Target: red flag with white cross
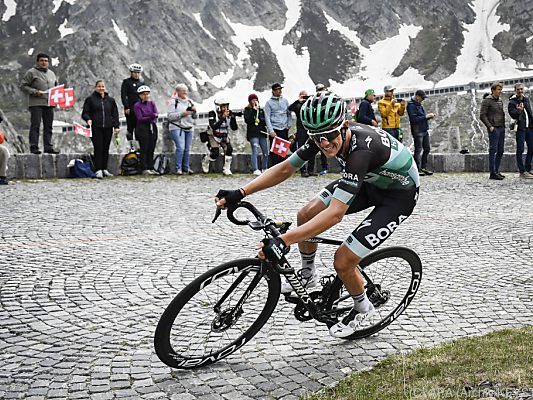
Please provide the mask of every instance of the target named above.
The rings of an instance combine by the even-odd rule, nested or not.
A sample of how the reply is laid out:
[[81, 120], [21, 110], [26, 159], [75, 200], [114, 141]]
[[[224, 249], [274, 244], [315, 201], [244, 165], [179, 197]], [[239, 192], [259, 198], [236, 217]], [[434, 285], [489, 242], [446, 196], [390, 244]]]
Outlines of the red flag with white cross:
[[74, 106], [75, 102], [74, 88], [65, 88], [64, 91], [63, 99], [59, 104], [60, 108], [67, 109], [68, 109]]
[[84, 136], [89, 138], [92, 137], [92, 133], [91, 128], [86, 128], [81, 125], [78, 123], [74, 123], [74, 130], [75, 134], [83, 135]]
[[64, 85], [60, 85], [49, 89], [48, 94], [48, 104], [50, 107], [54, 107], [58, 105], [64, 101]]
[[278, 155], [285, 158], [290, 147], [291, 143], [290, 141], [283, 139], [277, 136], [272, 140], [272, 143], [270, 151], [273, 153]]

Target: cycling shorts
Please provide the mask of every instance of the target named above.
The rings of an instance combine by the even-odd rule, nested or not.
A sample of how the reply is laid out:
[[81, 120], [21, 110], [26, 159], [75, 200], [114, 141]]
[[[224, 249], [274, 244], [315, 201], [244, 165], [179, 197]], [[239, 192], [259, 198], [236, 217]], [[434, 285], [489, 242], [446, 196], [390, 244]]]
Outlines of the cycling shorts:
[[[386, 190], [380, 189], [364, 181], [359, 191], [345, 214], [352, 214], [366, 209], [370, 207], [375, 207], [370, 213], [346, 239], [343, 244], [359, 257], [363, 257], [374, 250], [390, 236], [402, 222], [410, 216], [418, 200], [418, 188], [413, 187], [409, 190]], [[339, 180], [330, 183], [316, 195], [326, 206], [330, 204], [334, 190], [338, 184]]]

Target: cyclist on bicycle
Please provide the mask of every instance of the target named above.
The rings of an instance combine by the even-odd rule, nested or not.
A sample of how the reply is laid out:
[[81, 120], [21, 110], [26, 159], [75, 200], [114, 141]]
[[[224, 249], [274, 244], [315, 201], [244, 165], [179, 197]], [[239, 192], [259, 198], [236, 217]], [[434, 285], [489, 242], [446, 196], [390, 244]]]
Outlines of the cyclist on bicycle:
[[[316, 197], [299, 210], [297, 216], [297, 227], [276, 238], [263, 239], [259, 254], [259, 258], [277, 262], [287, 253], [291, 244], [298, 243], [303, 266], [299, 273], [304, 287], [311, 288], [319, 285], [314, 262], [317, 244], [303, 241], [322, 233], [340, 222], [344, 215], [354, 213], [370, 207], [375, 207], [364, 221], [360, 223], [336, 251], [334, 258], [334, 268], [355, 302], [353, 309], [343, 320], [330, 328], [330, 335], [342, 338], [353, 334], [363, 322], [374, 314], [375, 310], [368, 298], [364, 286], [364, 279], [356, 267], [362, 258], [382, 244], [412, 212], [418, 199], [419, 176], [417, 168], [410, 151], [388, 133], [379, 128], [358, 124], [349, 125], [346, 119], [346, 104], [344, 100], [332, 93], [322, 92], [308, 99], [301, 108], [301, 119], [309, 135], [309, 140], [285, 161], [269, 169], [263, 174], [238, 190], [220, 190], [215, 199], [217, 206], [222, 207], [242, 200], [245, 196], [279, 184], [294, 174], [309, 160], [321, 152], [328, 158], [336, 157], [343, 168], [340, 179], [333, 181], [318, 193]], [[283, 292], [288, 293], [293, 289], [285, 284]]]

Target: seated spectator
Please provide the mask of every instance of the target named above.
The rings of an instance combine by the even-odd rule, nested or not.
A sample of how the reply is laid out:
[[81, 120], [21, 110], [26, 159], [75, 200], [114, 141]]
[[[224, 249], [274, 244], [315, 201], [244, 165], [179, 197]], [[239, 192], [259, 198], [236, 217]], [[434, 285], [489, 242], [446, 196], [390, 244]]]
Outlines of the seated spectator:
[[[7, 173], [7, 163], [10, 155], [8, 149], [4, 145], [5, 136], [3, 132], [0, 132], [0, 185], [8, 185]], [[0, 123], [1, 121], [2, 120], [0, 116]]]
[[104, 80], [97, 80], [95, 87], [95, 91], [85, 100], [82, 113], [82, 119], [86, 121], [89, 126], [91, 126], [92, 134], [91, 140], [94, 147], [94, 163], [96, 178], [101, 179], [112, 175], [107, 169], [109, 154], [109, 149], [114, 130], [116, 136], [118, 136], [120, 129], [120, 125], [117, 105], [115, 100], [107, 94]]
[[150, 88], [146, 85], [141, 85], [138, 90], [140, 101], [134, 104], [134, 110], [137, 123], [135, 130], [135, 139], [139, 142], [140, 150], [140, 159], [142, 175], [159, 175], [154, 169], [154, 153], [158, 137], [157, 125], [158, 111], [155, 103], [150, 100]]
[[[264, 110], [260, 107], [257, 95], [252, 93], [248, 97], [248, 105], [244, 108], [243, 113], [244, 119], [247, 125], [247, 140], [250, 142], [252, 150], [251, 159], [252, 170], [254, 175], [259, 175], [268, 168], [268, 154], [267, 131], [265, 119]], [[262, 154], [262, 167], [259, 171], [258, 165], [259, 147], [261, 148]]]
[[378, 126], [377, 120], [372, 105], [374, 102], [376, 97], [374, 89], [369, 89], [365, 91], [365, 97], [361, 102], [359, 106], [358, 110], [356, 114], [356, 118], [357, 122], [368, 125], [376, 127]]
[[175, 154], [176, 175], [183, 175], [183, 173], [192, 174], [194, 173], [190, 166], [190, 149], [192, 141], [194, 129], [194, 120], [196, 117], [196, 108], [188, 96], [188, 88], [185, 84], [181, 83], [175, 86], [175, 96], [170, 100], [167, 112], [167, 116], [169, 123], [169, 130], [176, 147]]

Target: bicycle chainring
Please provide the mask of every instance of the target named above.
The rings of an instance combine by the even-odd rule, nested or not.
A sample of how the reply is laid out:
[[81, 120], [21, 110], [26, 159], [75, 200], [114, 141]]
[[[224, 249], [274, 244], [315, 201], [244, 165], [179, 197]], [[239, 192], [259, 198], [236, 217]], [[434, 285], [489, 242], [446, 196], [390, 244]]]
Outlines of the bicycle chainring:
[[[297, 320], [303, 322], [313, 319], [309, 312], [306, 308], [301, 300], [299, 300], [294, 310], [294, 315]], [[323, 300], [322, 296], [322, 292], [318, 291], [309, 293], [309, 295], [319, 310], [322, 308]]]

